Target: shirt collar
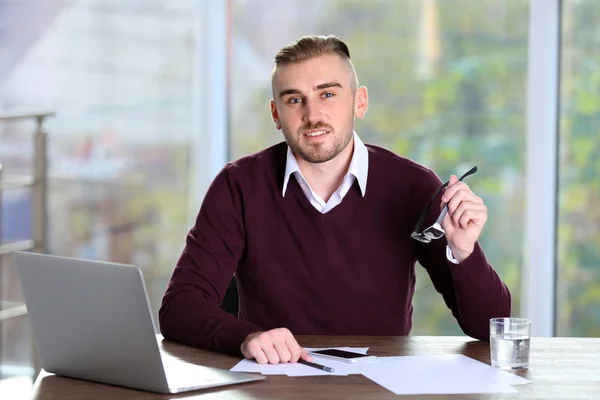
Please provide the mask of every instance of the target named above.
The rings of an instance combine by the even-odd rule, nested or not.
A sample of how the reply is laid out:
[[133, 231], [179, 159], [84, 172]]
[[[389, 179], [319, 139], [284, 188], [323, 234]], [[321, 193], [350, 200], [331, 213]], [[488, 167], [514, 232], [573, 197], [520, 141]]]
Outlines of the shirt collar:
[[[353, 133], [354, 145], [352, 158], [347, 172], [345, 176], [352, 175], [357, 179], [363, 198], [366, 194], [366, 188], [368, 173], [368, 151], [366, 147], [355, 132]], [[297, 161], [289, 145], [287, 150], [286, 165], [282, 194], [283, 198], [286, 192], [288, 183], [291, 175], [295, 172], [297, 172], [302, 175]]]

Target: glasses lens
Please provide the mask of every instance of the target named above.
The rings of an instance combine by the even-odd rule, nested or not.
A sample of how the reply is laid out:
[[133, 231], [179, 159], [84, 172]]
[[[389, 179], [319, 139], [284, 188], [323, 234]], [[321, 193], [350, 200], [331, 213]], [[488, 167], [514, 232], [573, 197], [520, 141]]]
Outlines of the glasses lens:
[[431, 239], [438, 239], [445, 235], [444, 234], [444, 233], [437, 231], [432, 231], [434, 230], [430, 231], [423, 232], [423, 236], [424, 236]]
[[443, 229], [439, 228], [436, 226], [434, 226], [427, 228], [421, 235], [431, 239], [438, 239], [445, 235], [445, 231]]
[[414, 239], [423, 243], [430, 243], [431, 241], [431, 239], [422, 235], [423, 234], [412, 233], [411, 236]]

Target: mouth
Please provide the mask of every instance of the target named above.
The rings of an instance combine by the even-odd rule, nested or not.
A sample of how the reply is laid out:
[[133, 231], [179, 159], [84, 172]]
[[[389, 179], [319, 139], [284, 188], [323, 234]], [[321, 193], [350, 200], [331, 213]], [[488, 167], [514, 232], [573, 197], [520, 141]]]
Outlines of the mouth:
[[328, 130], [324, 130], [320, 129], [322, 130], [315, 130], [305, 131], [303, 134], [303, 136], [311, 138], [313, 137], [317, 137], [325, 135], [329, 133], [329, 131]]

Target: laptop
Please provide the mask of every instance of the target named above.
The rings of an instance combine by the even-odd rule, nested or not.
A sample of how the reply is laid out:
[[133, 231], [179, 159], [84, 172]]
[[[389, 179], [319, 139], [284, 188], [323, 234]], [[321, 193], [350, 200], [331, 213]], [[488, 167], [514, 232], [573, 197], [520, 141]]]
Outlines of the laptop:
[[160, 352], [155, 327], [141, 270], [131, 265], [77, 259], [15, 251], [14, 256], [39, 353], [42, 369], [57, 375], [160, 393], [175, 393], [265, 379], [262, 375], [239, 373], [187, 363]]

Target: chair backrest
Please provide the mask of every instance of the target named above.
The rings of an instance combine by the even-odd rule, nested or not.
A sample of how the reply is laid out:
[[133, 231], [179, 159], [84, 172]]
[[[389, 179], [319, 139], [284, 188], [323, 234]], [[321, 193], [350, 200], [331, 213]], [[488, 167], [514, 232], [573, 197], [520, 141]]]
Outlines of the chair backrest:
[[233, 275], [220, 306], [220, 308], [237, 318], [238, 317], [239, 301], [237, 282], [235, 275]]

